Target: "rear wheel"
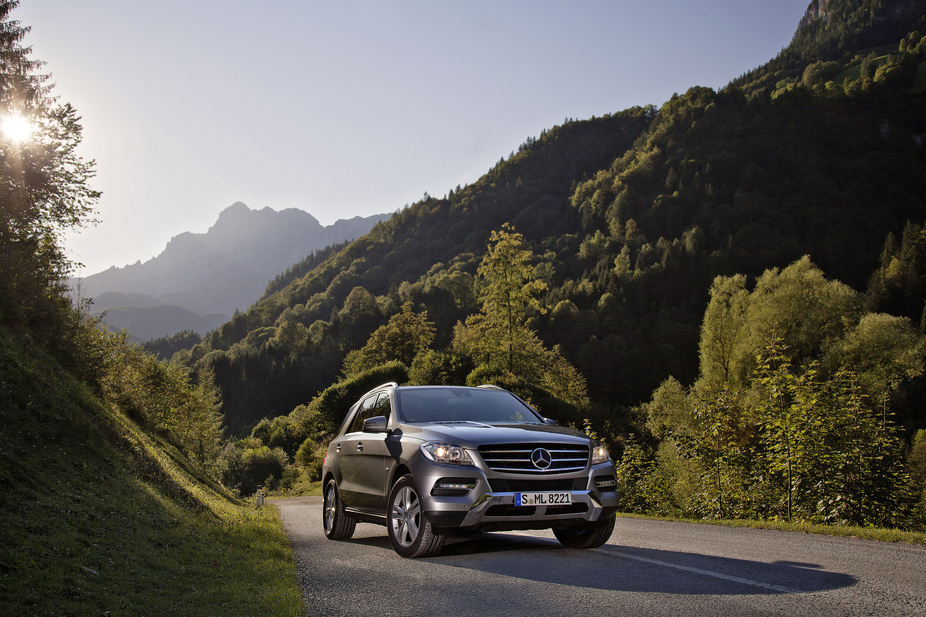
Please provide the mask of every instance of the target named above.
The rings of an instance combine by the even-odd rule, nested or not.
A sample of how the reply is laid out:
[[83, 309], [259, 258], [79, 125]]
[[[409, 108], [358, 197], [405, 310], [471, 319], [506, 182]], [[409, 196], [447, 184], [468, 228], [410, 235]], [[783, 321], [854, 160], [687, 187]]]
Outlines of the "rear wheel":
[[331, 477], [325, 486], [323, 510], [323, 526], [326, 537], [333, 540], [341, 540], [348, 539], [353, 535], [356, 525], [356, 520], [346, 515], [344, 511], [344, 505], [338, 494], [336, 481]]
[[611, 516], [605, 525], [596, 529], [553, 529], [553, 532], [558, 541], [567, 548], [582, 549], [589, 549], [599, 547], [606, 543], [612, 534], [615, 524], [615, 517]]
[[445, 535], [438, 533], [424, 516], [417, 486], [411, 475], [405, 475], [394, 484], [389, 496], [387, 528], [390, 541], [395, 551], [403, 557], [414, 558], [428, 557], [438, 554], [444, 545]]

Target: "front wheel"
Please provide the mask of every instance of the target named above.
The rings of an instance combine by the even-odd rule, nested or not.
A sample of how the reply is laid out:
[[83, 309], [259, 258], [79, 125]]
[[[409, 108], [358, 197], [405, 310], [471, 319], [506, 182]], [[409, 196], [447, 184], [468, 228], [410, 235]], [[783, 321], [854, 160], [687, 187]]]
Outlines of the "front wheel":
[[606, 543], [612, 534], [615, 524], [615, 517], [611, 516], [605, 525], [596, 529], [553, 529], [553, 532], [558, 541], [564, 546], [568, 548], [579, 549], [588, 549], [600, 547]]
[[323, 526], [326, 537], [332, 540], [343, 540], [348, 539], [354, 534], [357, 520], [347, 516], [344, 511], [344, 505], [339, 496], [337, 489], [337, 484], [334, 478], [330, 478], [325, 486], [323, 510]]
[[389, 494], [387, 528], [390, 541], [395, 551], [401, 556], [411, 558], [429, 557], [437, 554], [444, 547], [445, 535], [438, 533], [424, 516], [421, 509], [422, 505], [416, 483], [411, 475], [404, 475], [394, 484]]

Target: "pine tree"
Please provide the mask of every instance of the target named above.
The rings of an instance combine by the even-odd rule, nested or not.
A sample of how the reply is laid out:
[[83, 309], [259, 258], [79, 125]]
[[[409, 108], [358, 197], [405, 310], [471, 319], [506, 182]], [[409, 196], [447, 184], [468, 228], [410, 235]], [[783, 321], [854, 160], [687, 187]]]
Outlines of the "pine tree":
[[65, 296], [64, 279], [73, 266], [66, 256], [62, 244], [62, 235], [66, 230], [88, 224], [99, 193], [89, 188], [88, 182], [94, 174], [92, 162], [85, 161], [76, 154], [82, 130], [75, 110], [69, 104], [57, 105], [50, 94], [47, 75], [38, 73], [44, 63], [30, 58], [31, 49], [20, 44], [29, 28], [10, 18], [10, 12], [18, 6], [17, 0], [0, 0], [0, 119], [4, 129], [0, 134], [0, 318], [12, 328], [35, 328], [32, 335], [47, 335], [52, 342], [59, 339], [52, 324], [61, 322], [68, 313], [69, 304]]
[[508, 372], [515, 372], [515, 351], [517, 342], [524, 338], [529, 311], [542, 311], [542, 306], [534, 295], [546, 289], [546, 284], [534, 278], [534, 269], [531, 263], [533, 255], [530, 251], [522, 248], [523, 236], [506, 223], [500, 231], [493, 231], [490, 238], [492, 244], [478, 269], [478, 274], [484, 283], [480, 296], [483, 306], [484, 325], [498, 333], [507, 357]]

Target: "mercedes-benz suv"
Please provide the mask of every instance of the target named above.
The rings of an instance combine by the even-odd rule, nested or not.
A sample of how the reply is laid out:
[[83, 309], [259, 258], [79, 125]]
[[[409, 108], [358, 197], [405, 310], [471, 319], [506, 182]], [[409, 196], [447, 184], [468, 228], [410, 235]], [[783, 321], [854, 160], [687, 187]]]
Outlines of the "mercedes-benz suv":
[[607, 542], [613, 530], [618, 498], [615, 468], [606, 448], [581, 432], [561, 426], [541, 416], [517, 395], [497, 387], [401, 386], [389, 382], [367, 393], [352, 406], [328, 448], [323, 467], [323, 524], [326, 537], [335, 540], [351, 538], [357, 522], [385, 524], [392, 547], [403, 557], [425, 557], [439, 554], [447, 534], [459, 531], [496, 531], [526, 529], [550, 529], [562, 544], [571, 548], [595, 548]]

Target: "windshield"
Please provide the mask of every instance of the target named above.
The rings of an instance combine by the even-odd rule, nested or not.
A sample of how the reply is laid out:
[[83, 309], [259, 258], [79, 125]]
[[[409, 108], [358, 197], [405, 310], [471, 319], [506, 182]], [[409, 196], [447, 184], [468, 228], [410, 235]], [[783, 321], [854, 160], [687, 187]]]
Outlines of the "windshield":
[[428, 422], [474, 422], [498, 424], [521, 423], [542, 423], [542, 419], [521, 401], [507, 391], [460, 388], [431, 388], [402, 388], [397, 391], [399, 406], [405, 422], [409, 423]]

